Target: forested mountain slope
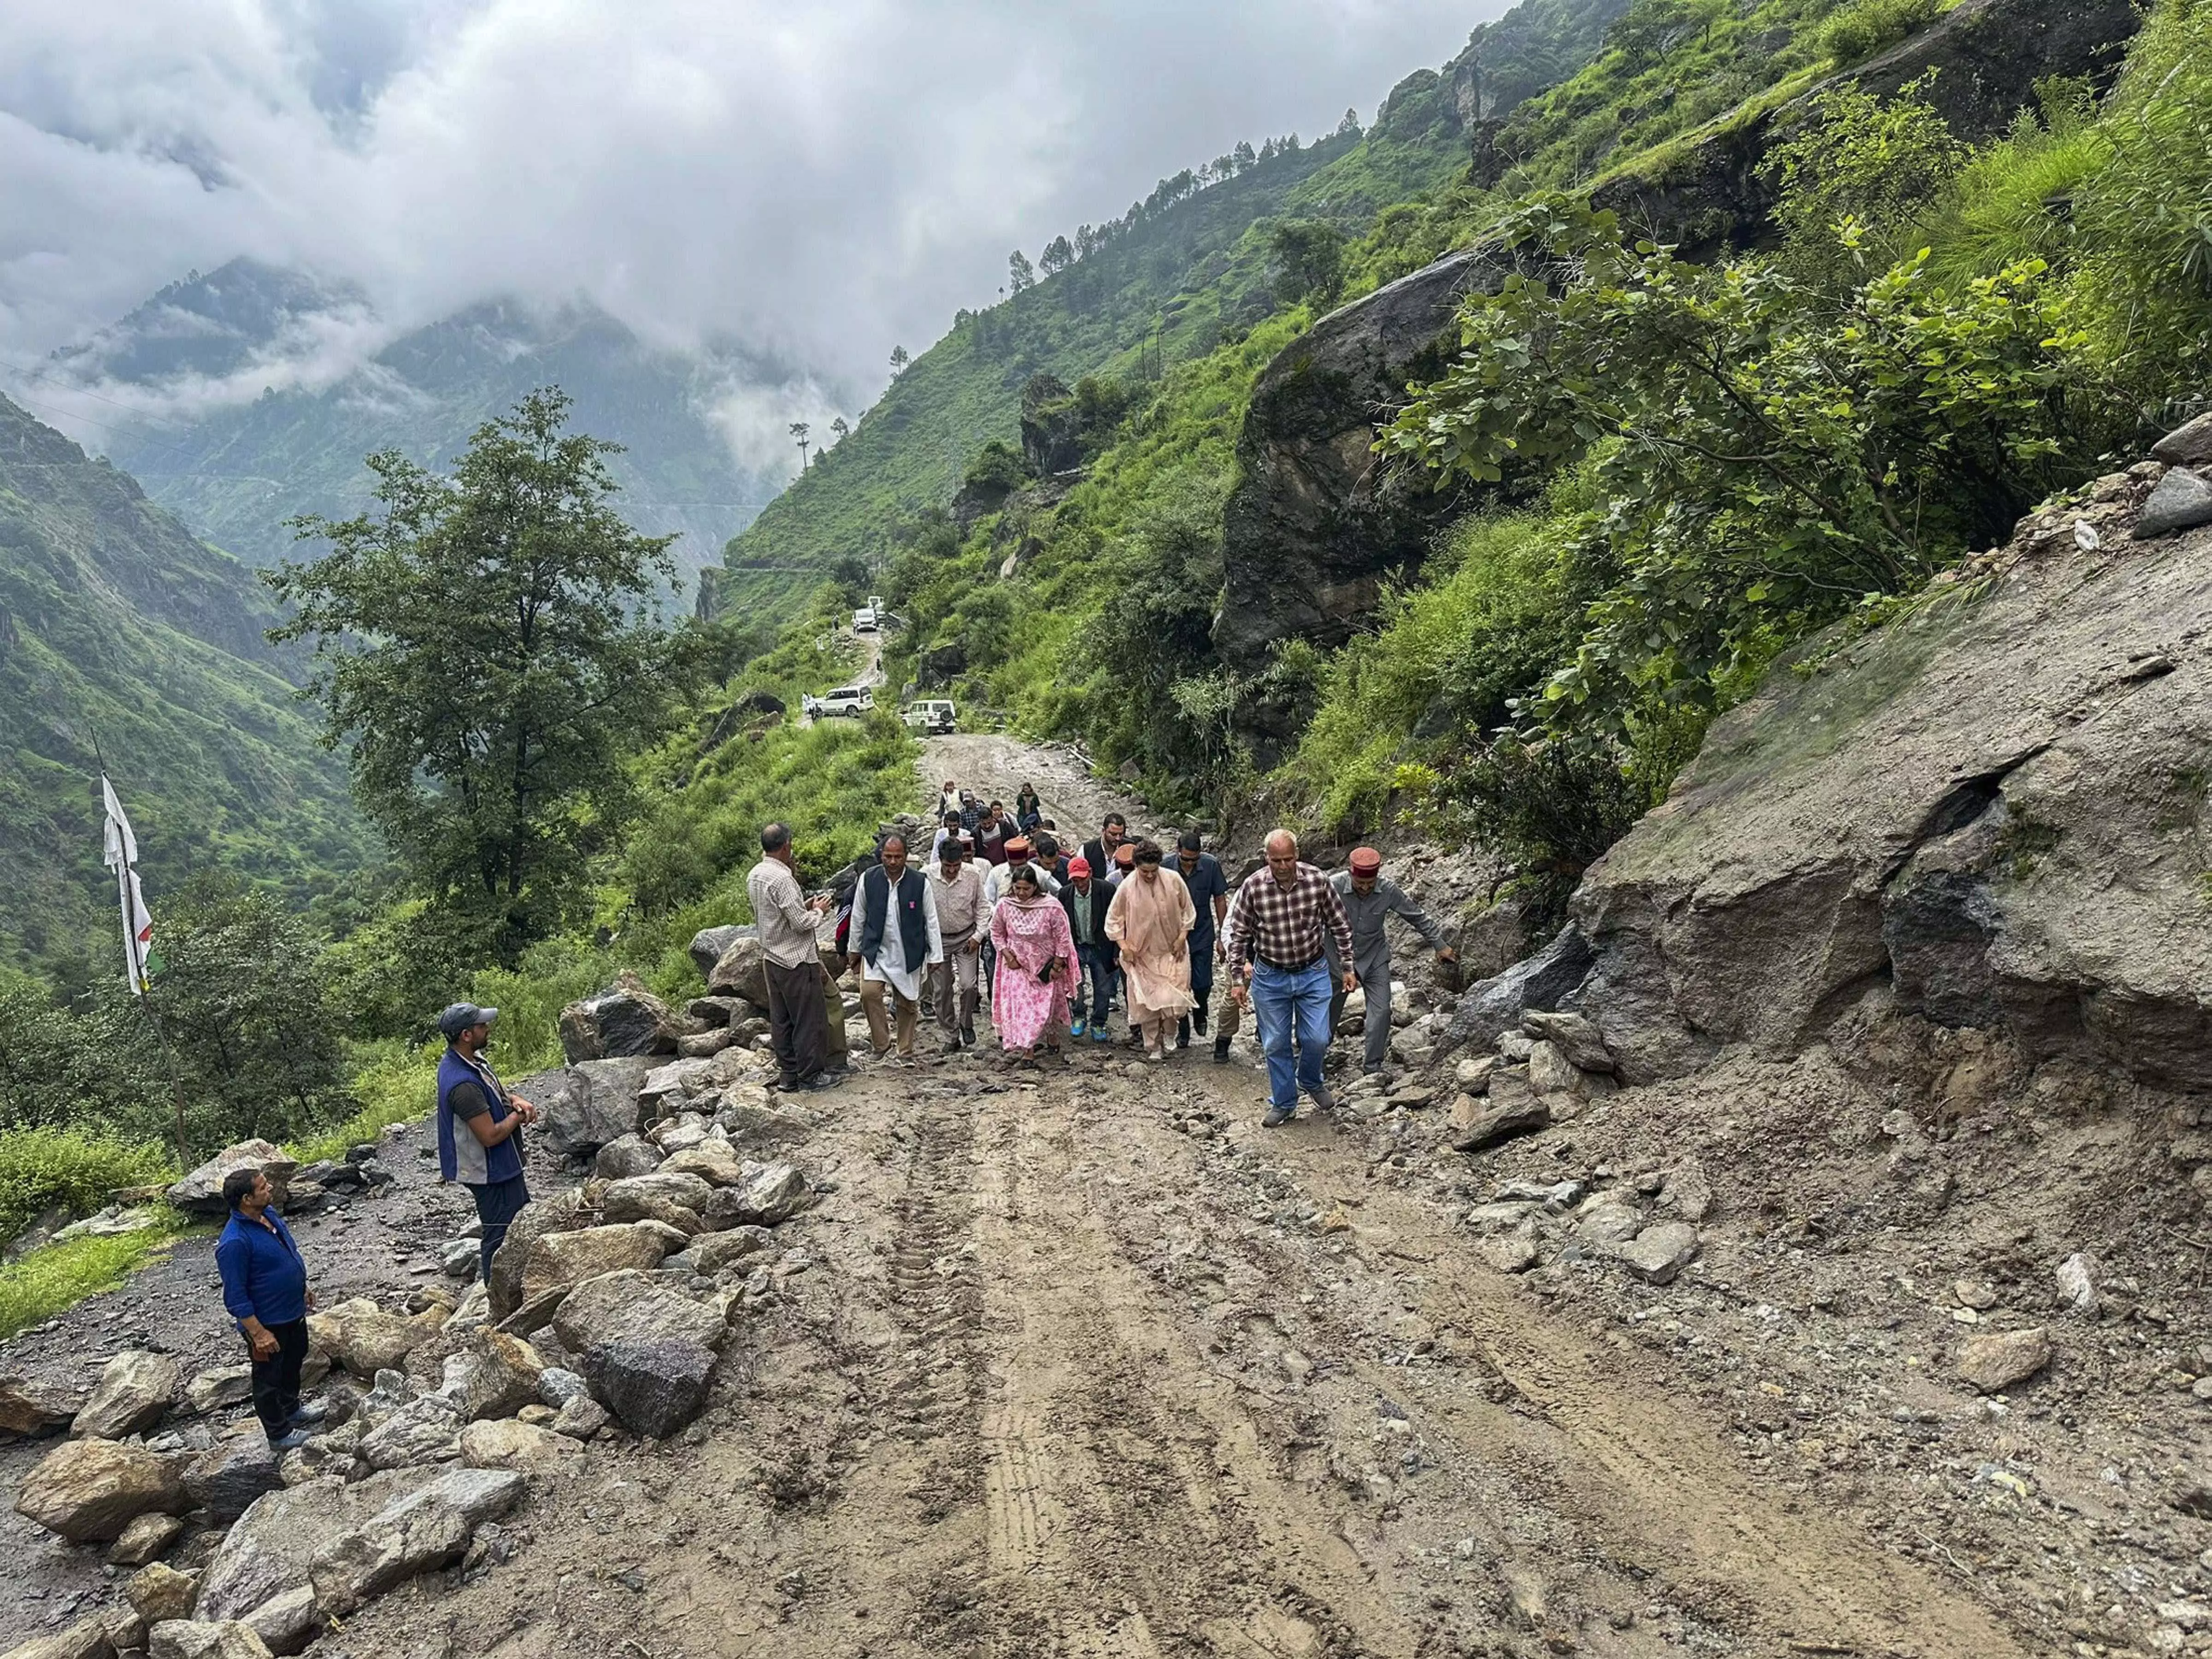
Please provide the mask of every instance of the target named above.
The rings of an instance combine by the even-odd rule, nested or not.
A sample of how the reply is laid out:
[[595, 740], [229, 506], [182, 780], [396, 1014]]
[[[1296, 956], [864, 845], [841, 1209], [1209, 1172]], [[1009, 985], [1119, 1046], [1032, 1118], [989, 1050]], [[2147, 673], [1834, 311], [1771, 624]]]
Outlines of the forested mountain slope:
[[787, 371], [730, 350], [687, 354], [654, 348], [607, 313], [581, 301], [547, 313], [510, 302], [485, 302], [396, 339], [343, 377], [252, 392], [257, 364], [312, 358], [377, 326], [361, 295], [240, 259], [172, 285], [107, 331], [60, 358], [63, 373], [77, 380], [171, 393], [206, 382], [226, 383], [228, 393], [202, 416], [132, 423], [111, 437], [108, 453], [197, 532], [252, 564], [267, 566], [291, 551], [288, 519], [305, 512], [349, 517], [368, 500], [364, 455], [390, 447], [428, 466], [449, 462], [476, 428], [540, 386], [558, 385], [574, 400], [577, 425], [627, 447], [613, 468], [625, 488], [625, 514], [647, 533], [682, 532], [673, 551], [686, 578], [750, 519], [777, 486], [779, 471], [741, 465], [716, 414], [727, 398], [787, 379]]
[[1017, 439], [1024, 387], [1040, 373], [1071, 385], [1085, 375], [1111, 373], [1134, 385], [1157, 381], [1170, 364], [1206, 355], [1281, 308], [1280, 270], [1267, 233], [1277, 222], [1324, 222], [1349, 235], [1364, 231], [1383, 207], [1447, 186], [1467, 171], [1470, 127], [1571, 71], [1593, 52], [1626, 0], [1534, 0], [1475, 33], [1466, 52], [1441, 70], [1416, 70], [1389, 93], [1371, 125], [1289, 149], [1273, 141], [1163, 181], [1118, 222], [1076, 233], [1065, 264], [1049, 243], [1037, 284], [978, 314], [962, 313], [949, 334], [908, 364], [846, 438], [775, 500], [726, 552], [732, 580], [717, 575], [702, 604], [708, 612], [780, 586], [795, 569], [880, 556], [892, 520], [948, 503], [976, 450], [988, 441]]
[[368, 841], [347, 800], [342, 763], [316, 748], [313, 721], [295, 704], [283, 661], [260, 637], [276, 613], [252, 571], [195, 538], [125, 475], [0, 397], [0, 960], [23, 957], [65, 965], [97, 938], [114, 905], [110, 879], [101, 867], [95, 743], [134, 817], [155, 900], [193, 872], [219, 866], [303, 894], [330, 873], [359, 866]]

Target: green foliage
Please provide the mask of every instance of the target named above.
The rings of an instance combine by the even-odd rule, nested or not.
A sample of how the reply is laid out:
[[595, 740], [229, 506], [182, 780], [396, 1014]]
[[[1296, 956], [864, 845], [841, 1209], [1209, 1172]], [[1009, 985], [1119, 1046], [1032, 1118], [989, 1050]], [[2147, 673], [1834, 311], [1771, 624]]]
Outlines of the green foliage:
[[2094, 451], [2087, 395], [2096, 384], [2058, 290], [2033, 261], [1951, 291], [1931, 283], [1922, 258], [1883, 271], [1832, 306], [1768, 267], [1692, 267], [1648, 245], [1622, 246], [1604, 222], [1547, 203], [1520, 216], [1507, 234], [1577, 264], [1577, 278], [1558, 291], [1522, 275], [1465, 312], [1466, 351], [1443, 380], [1421, 389], [1379, 446], [1445, 473], [1497, 480], [1509, 462], [1560, 462], [1590, 451], [1607, 507], [1589, 530], [1594, 557], [1618, 572], [1574, 658], [1546, 688], [1553, 722], [1617, 730], [1645, 696], [1681, 697], [1709, 710], [1785, 641], [1844, 613], [1863, 596], [1913, 587], [1971, 544], [1986, 544]]
[[76, 1216], [99, 1207], [115, 1189], [153, 1182], [170, 1176], [171, 1168], [157, 1147], [51, 1127], [15, 1127], [0, 1131], [0, 1243], [12, 1239], [46, 1209], [59, 1205]]
[[1339, 227], [1325, 221], [1288, 221], [1277, 225], [1270, 234], [1269, 247], [1278, 269], [1276, 292], [1287, 305], [1310, 301], [1322, 308], [1333, 303], [1343, 289], [1348, 237]]
[[1877, 56], [1933, 21], [1945, 9], [1944, 0], [1851, 0], [1820, 28], [1818, 42], [1831, 60], [1839, 67], [1856, 64]]
[[[354, 1044], [348, 1054], [349, 1089], [359, 1109], [352, 1116], [317, 1135], [295, 1136], [286, 1143], [301, 1163], [340, 1158], [350, 1146], [373, 1141], [386, 1127], [422, 1120], [434, 1107], [436, 1069], [445, 1046], [440, 1040], [412, 1043], [400, 1038]], [[501, 1024], [507, 1022], [503, 1008]]]
[[2072, 265], [2077, 233], [2071, 204], [2077, 189], [2110, 158], [2110, 143], [2098, 122], [2094, 99], [2085, 82], [2053, 81], [2040, 87], [2039, 111], [2021, 111], [2006, 136], [1973, 153], [1905, 238], [1906, 245], [1931, 248], [1931, 269], [1939, 280], [1954, 283], [2034, 257], [2063, 271]]
[[128, 1276], [189, 1231], [180, 1220], [120, 1235], [82, 1237], [35, 1250], [17, 1261], [0, 1267], [0, 1340], [46, 1321], [88, 1297], [119, 1287]]
[[1030, 479], [1029, 471], [1019, 450], [1002, 440], [994, 439], [983, 446], [969, 465], [962, 481], [963, 489], [1004, 494], [1023, 487]]
[[[1890, 100], [1877, 99], [1854, 87], [1844, 87], [1814, 98], [1807, 121], [1770, 150], [1765, 170], [1781, 187], [1776, 218], [1784, 237], [1784, 270], [1810, 287], [1838, 290], [1856, 285], [1869, 261], [1886, 265], [1911, 251], [1899, 246], [1900, 236], [1954, 180], [1969, 154], [1923, 97], [1933, 74], [1905, 86]], [[1846, 247], [1843, 228], [1854, 226], [1857, 240]]]
[[613, 511], [607, 442], [564, 431], [568, 400], [554, 389], [532, 394], [509, 416], [480, 428], [449, 478], [433, 474], [391, 451], [370, 458], [381, 514], [341, 522], [301, 519], [300, 533], [329, 538], [333, 550], [310, 563], [285, 563], [270, 581], [299, 611], [272, 638], [316, 640], [314, 690], [327, 709], [326, 742], [349, 742], [356, 799], [392, 846], [410, 884], [439, 913], [468, 919], [489, 954], [510, 966], [527, 944], [576, 919], [588, 895], [587, 858], [637, 805], [624, 754], [667, 726], [676, 700], [703, 664], [705, 647], [637, 613], [672, 572], [664, 539], [638, 536]]

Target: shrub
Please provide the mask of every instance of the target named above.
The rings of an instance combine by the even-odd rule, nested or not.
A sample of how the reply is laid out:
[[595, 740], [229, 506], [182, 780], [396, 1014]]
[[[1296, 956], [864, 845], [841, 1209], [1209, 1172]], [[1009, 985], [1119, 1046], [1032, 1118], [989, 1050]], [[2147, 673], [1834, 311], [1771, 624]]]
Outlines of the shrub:
[[17, 1261], [0, 1267], [0, 1340], [52, 1317], [88, 1297], [118, 1287], [132, 1271], [188, 1231], [182, 1220], [166, 1218], [156, 1226], [121, 1235], [82, 1237], [36, 1250]]
[[1820, 44], [1831, 60], [1841, 68], [1875, 57], [1932, 22], [1943, 9], [1942, 0], [1856, 0], [1826, 21], [1820, 33]]
[[52, 1128], [21, 1128], [0, 1132], [0, 1243], [14, 1237], [42, 1212], [58, 1203], [76, 1215], [98, 1207], [112, 1189], [151, 1182], [172, 1173], [172, 1167], [160, 1148], [151, 1145], [131, 1145], [95, 1135]]
[[[1869, 252], [1881, 266], [1906, 251], [1895, 246], [1898, 236], [1955, 177], [1969, 153], [1923, 96], [1933, 76], [1910, 83], [1888, 100], [1877, 99], [1855, 88], [1842, 88], [1814, 99], [1808, 122], [1772, 149], [1764, 169], [1782, 187], [1776, 218], [1784, 234], [1784, 264], [1795, 277], [1823, 289], [1846, 289], [1863, 281]], [[1859, 246], [1846, 249], [1838, 231], [1844, 223], [1856, 224], [1863, 236]]]

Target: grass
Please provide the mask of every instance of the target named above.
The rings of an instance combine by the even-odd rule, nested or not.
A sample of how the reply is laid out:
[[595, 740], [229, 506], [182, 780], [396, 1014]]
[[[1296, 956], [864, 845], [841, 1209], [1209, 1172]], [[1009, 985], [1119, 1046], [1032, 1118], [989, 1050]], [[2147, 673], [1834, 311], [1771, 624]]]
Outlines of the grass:
[[374, 1140], [384, 1127], [416, 1121], [428, 1115], [434, 1103], [435, 1071], [441, 1048], [435, 1042], [413, 1047], [400, 1039], [358, 1045], [353, 1059], [352, 1091], [362, 1108], [354, 1116], [314, 1139], [295, 1143], [290, 1150], [302, 1164], [342, 1158], [348, 1146]]
[[179, 1217], [132, 1232], [108, 1237], [82, 1237], [42, 1248], [0, 1269], [0, 1340], [52, 1317], [86, 1297], [116, 1289], [133, 1273], [198, 1229]]

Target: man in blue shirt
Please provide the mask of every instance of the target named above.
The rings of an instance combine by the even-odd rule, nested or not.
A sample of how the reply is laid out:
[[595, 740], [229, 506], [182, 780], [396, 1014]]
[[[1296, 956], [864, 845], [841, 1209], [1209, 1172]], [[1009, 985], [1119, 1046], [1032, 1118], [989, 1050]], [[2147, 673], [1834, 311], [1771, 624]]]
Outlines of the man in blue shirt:
[[466, 1185], [473, 1198], [481, 1224], [480, 1261], [482, 1281], [488, 1284], [492, 1261], [513, 1219], [530, 1200], [518, 1136], [524, 1126], [538, 1120], [538, 1108], [506, 1091], [482, 1055], [498, 1010], [459, 1001], [442, 1011], [437, 1024], [449, 1044], [438, 1068], [436, 1115], [441, 1179]]
[[282, 1218], [270, 1207], [272, 1191], [261, 1170], [249, 1167], [234, 1170], [224, 1178], [223, 1194], [232, 1212], [216, 1249], [225, 1305], [249, 1344], [252, 1401], [272, 1450], [280, 1453], [301, 1445], [325, 1413], [321, 1406], [302, 1407], [300, 1397], [302, 1367], [308, 1351], [307, 1316], [314, 1304], [302, 1257]]

